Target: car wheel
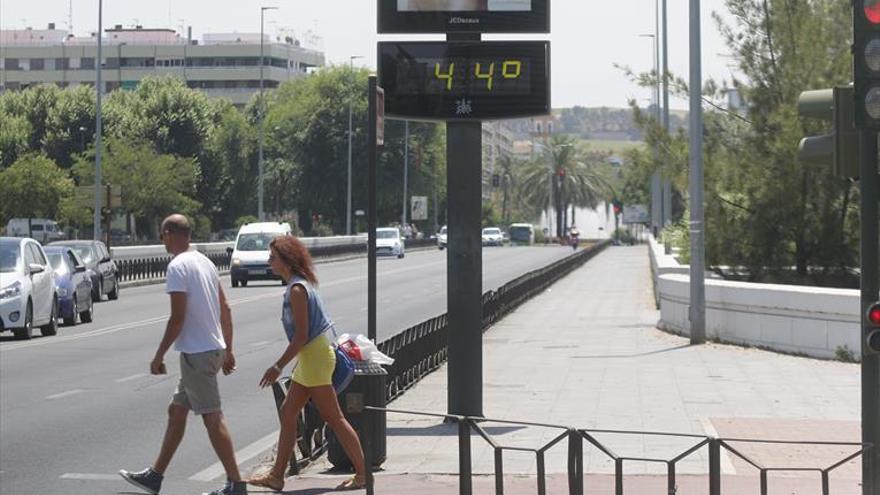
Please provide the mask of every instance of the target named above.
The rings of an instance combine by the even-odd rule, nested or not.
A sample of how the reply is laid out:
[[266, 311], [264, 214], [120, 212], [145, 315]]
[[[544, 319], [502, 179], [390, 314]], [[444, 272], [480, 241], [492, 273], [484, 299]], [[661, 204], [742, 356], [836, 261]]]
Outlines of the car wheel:
[[403, 253], [401, 253], [398, 255], [398, 259], [400, 259], [404, 258], [405, 254]]
[[58, 324], [58, 303], [57, 299], [53, 299], [53, 303], [51, 317], [49, 323], [41, 327], [41, 334], [44, 336], [52, 336], [57, 334]]
[[15, 339], [18, 340], [28, 340], [32, 338], [33, 330], [33, 313], [32, 304], [29, 300], [26, 309], [24, 327], [13, 330]]
[[95, 302], [100, 302], [102, 297], [103, 291], [103, 281], [99, 280], [97, 285], [93, 286], [92, 300]]
[[444, 251], [444, 247], [442, 246], [438, 246], [438, 249], [442, 251], [443, 249]]
[[88, 307], [86, 310], [79, 313], [80, 321], [84, 323], [89, 323], [93, 321], [93, 310], [94, 306], [92, 301], [90, 299], [88, 302]]
[[112, 291], [108, 293], [108, 299], [111, 300], [117, 300], [119, 295], [119, 285], [118, 278], [114, 278], [114, 283]]
[[242, 287], [247, 287], [248, 284], [248, 280], [242, 280], [239, 282]]
[[235, 288], [239, 287], [239, 281], [234, 279], [231, 282], [232, 287]]
[[63, 317], [63, 321], [64, 325], [69, 326], [76, 325], [77, 321], [78, 311], [78, 306], [76, 297], [74, 295], [73, 304], [73, 309], [70, 317]]

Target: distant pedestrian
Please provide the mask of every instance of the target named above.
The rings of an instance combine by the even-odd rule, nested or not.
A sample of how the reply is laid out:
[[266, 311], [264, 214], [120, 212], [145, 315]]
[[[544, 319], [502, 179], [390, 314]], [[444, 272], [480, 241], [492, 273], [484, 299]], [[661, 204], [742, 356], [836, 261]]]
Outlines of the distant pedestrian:
[[151, 494], [159, 494], [164, 474], [176, 450], [182, 441], [189, 411], [201, 415], [213, 447], [226, 472], [227, 482], [222, 488], [212, 491], [209, 495], [247, 495], [247, 489], [239, 474], [231, 437], [222, 413], [220, 397], [216, 374], [221, 370], [227, 375], [235, 371], [235, 360], [232, 350], [233, 334], [231, 311], [221, 286], [217, 269], [207, 257], [195, 250], [190, 250], [190, 224], [185, 216], [177, 214], [167, 217], [162, 223], [160, 237], [169, 253], [174, 256], [167, 268], [166, 292], [170, 295], [171, 312], [163, 338], [150, 365], [152, 375], [167, 374], [164, 357], [172, 344], [180, 354], [180, 379], [168, 409], [168, 422], [160, 451], [152, 466], [140, 472], [120, 471], [120, 475], [127, 481]]
[[579, 238], [579, 232], [574, 224], [571, 228], [569, 234], [571, 238], [571, 243], [573, 250], [576, 250], [578, 246]]
[[323, 303], [316, 289], [318, 282], [313, 270], [312, 260], [304, 244], [296, 236], [277, 236], [270, 244], [269, 264], [272, 270], [286, 281], [287, 287], [282, 306], [282, 324], [289, 342], [281, 357], [267, 369], [259, 385], [263, 387], [270, 386], [277, 381], [286, 365], [297, 356], [299, 361], [293, 372], [291, 388], [281, 407], [281, 426], [275, 463], [269, 472], [251, 479], [249, 483], [279, 491], [284, 488], [284, 474], [295, 446], [297, 435], [297, 419], [307, 402], [311, 399], [325, 421], [335, 433], [357, 473], [337, 488], [364, 488], [366, 479], [364, 455], [358, 436], [341, 411], [332, 382], [336, 359], [329, 333], [333, 334], [333, 323], [324, 310]]

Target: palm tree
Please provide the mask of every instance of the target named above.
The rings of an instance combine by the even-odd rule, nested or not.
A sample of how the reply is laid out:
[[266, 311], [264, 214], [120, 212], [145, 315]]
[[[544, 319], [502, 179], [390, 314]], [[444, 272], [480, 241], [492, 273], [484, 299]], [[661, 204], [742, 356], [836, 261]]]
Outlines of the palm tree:
[[556, 214], [556, 231], [560, 236], [566, 228], [564, 216], [568, 206], [574, 206], [594, 208], [613, 194], [610, 184], [594, 165], [584, 162], [576, 145], [575, 139], [567, 135], [553, 135], [543, 146], [542, 154], [529, 165], [523, 176], [520, 188], [524, 202], [541, 210], [552, 201]]

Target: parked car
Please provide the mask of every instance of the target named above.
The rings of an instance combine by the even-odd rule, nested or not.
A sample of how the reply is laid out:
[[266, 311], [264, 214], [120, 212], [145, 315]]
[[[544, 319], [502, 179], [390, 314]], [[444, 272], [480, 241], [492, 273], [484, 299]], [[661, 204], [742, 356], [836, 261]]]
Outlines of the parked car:
[[231, 255], [231, 264], [230, 275], [232, 287], [246, 287], [249, 280], [280, 280], [279, 276], [272, 271], [268, 264], [269, 250], [269, 244], [275, 237], [292, 233], [290, 224], [283, 222], [258, 222], [242, 225], [236, 237], [235, 246], [226, 249]]
[[95, 303], [100, 301], [105, 293], [109, 300], [117, 300], [119, 295], [119, 272], [117, 266], [105, 244], [101, 241], [85, 240], [77, 240], [75, 241], [62, 241], [49, 244], [53, 246], [64, 246], [72, 248], [79, 256], [91, 272], [92, 284], [92, 299]]
[[405, 250], [404, 239], [401, 237], [399, 229], [395, 227], [389, 227], [385, 228], [376, 228], [376, 252], [377, 256], [397, 256], [397, 258], [404, 258], [405, 254]]
[[65, 234], [58, 224], [53, 220], [42, 218], [11, 218], [8, 222], [6, 228], [7, 235], [11, 237], [29, 237], [45, 244], [46, 243], [67, 238]]
[[482, 229], [482, 246], [503, 246], [503, 236], [500, 228], [494, 227], [489, 227]]
[[45, 336], [56, 335], [58, 326], [58, 299], [56, 293], [55, 275], [41, 246], [36, 240], [29, 238], [0, 237], [0, 331], [12, 330], [16, 339], [31, 339], [34, 326], [40, 328], [41, 334]]
[[445, 249], [447, 246], [447, 226], [444, 225], [440, 230], [437, 236], [438, 249], [441, 250]]
[[56, 291], [59, 303], [59, 314], [65, 325], [75, 325], [78, 319], [82, 322], [87, 323], [91, 322], [93, 317], [92, 282], [91, 272], [73, 248], [62, 246], [46, 246], [44, 250], [56, 274]]

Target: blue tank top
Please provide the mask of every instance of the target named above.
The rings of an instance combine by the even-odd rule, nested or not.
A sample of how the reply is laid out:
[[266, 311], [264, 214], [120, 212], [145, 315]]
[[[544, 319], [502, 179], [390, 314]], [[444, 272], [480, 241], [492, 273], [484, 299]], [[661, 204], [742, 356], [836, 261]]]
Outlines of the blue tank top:
[[333, 327], [333, 323], [327, 314], [324, 309], [322, 300], [317, 290], [313, 288], [309, 282], [300, 276], [295, 276], [288, 282], [284, 296], [282, 312], [282, 324], [289, 341], [293, 340], [295, 332], [295, 322], [292, 309], [290, 303], [290, 294], [291, 290], [294, 285], [300, 285], [305, 288], [307, 294], [308, 316], [309, 327], [308, 330], [308, 341], [311, 341]]

